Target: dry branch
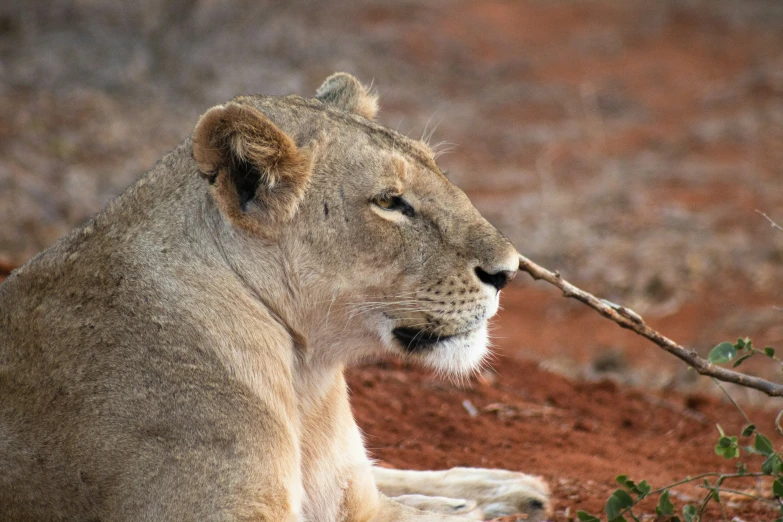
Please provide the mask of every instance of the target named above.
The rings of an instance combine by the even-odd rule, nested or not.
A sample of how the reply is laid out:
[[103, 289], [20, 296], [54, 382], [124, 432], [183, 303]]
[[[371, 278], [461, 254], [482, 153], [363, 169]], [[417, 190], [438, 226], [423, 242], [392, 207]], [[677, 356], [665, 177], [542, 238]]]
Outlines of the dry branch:
[[622, 327], [631, 330], [653, 342], [666, 351], [682, 360], [700, 374], [712, 377], [722, 381], [740, 385], [758, 390], [770, 396], [777, 397], [783, 396], [783, 386], [758, 377], [748, 375], [714, 365], [707, 360], [699, 356], [695, 350], [688, 350], [648, 326], [640, 315], [627, 308], [596, 297], [589, 293], [582, 290], [563, 279], [558, 272], [551, 272], [521, 255], [519, 269], [528, 273], [536, 280], [541, 279], [559, 288], [565, 297], [572, 298], [582, 302], [595, 310], [603, 316], [613, 321]]
[[772, 227], [780, 231], [783, 231], [783, 228], [765, 213], [757, 209], [756, 212], [762, 216], [769, 222]]

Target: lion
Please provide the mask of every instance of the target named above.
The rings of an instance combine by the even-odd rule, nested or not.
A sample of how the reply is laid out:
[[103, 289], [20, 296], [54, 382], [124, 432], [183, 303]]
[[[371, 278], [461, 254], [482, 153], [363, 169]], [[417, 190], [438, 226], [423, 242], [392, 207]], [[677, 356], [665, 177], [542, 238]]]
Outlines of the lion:
[[464, 375], [478, 368], [487, 353], [487, 320], [497, 312], [499, 292], [518, 271], [518, 252], [440, 171], [428, 146], [376, 124], [377, 97], [350, 74], [330, 75], [314, 97], [240, 96], [203, 114], [189, 137], [96, 216], [15, 271], [0, 287], [0, 519], [18, 521], [443, 521], [521, 513], [538, 522], [552, 513], [548, 487], [540, 478], [503, 470], [460, 468], [443, 471], [406, 471], [374, 468], [351, 412], [344, 372], [346, 365], [376, 354], [393, 354], [416, 360], [446, 375]]

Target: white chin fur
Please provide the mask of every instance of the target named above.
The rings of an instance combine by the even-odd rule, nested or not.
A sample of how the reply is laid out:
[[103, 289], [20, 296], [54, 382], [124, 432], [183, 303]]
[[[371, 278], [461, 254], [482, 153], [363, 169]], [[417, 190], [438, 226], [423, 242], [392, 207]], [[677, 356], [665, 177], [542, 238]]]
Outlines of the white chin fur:
[[[426, 366], [442, 374], [457, 377], [464, 376], [479, 368], [483, 361], [489, 354], [488, 346], [489, 342], [487, 321], [484, 321], [481, 326], [467, 334], [461, 335], [441, 341], [425, 352], [412, 356]], [[400, 347], [391, 332], [394, 324], [390, 319], [384, 317], [376, 326], [377, 334], [382, 346], [393, 354], [400, 355]]]
[[[485, 290], [485, 292], [489, 292], [489, 305], [486, 313], [486, 317], [489, 318], [493, 317], [497, 312], [499, 308], [499, 300], [500, 292], [496, 291], [492, 290]], [[489, 285], [483, 285], [486, 287]]]
[[426, 353], [417, 357], [427, 366], [440, 373], [455, 376], [465, 375], [478, 368], [488, 354], [488, 337], [487, 324], [485, 321], [482, 326], [466, 335], [448, 339], [439, 343]]

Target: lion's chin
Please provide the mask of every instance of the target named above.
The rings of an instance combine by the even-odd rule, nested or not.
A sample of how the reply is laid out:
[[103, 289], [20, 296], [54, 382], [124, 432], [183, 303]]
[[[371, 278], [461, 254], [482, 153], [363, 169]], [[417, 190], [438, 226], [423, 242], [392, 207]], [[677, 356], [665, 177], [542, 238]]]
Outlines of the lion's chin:
[[411, 345], [405, 343], [406, 335], [412, 332], [398, 332], [394, 334], [400, 345], [404, 347], [406, 353], [439, 373], [452, 376], [463, 376], [479, 368], [489, 353], [488, 348], [488, 335], [486, 322], [478, 328], [462, 334], [438, 338], [428, 339], [422, 343], [417, 344], [417, 349], [413, 351], [407, 348]]

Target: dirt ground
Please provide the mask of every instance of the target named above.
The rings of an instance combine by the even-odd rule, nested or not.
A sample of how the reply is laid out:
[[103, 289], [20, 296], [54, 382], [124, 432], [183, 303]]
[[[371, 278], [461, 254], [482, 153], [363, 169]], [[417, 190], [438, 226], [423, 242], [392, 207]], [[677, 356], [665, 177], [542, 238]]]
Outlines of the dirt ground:
[[[451, 151], [438, 160], [482, 212], [530, 258], [596, 294], [631, 307], [665, 334], [703, 354], [719, 342], [750, 335], [758, 345], [783, 346], [783, 240], [756, 209], [783, 223], [783, 3], [776, 0], [501, 0], [217, 2], [213, 0], [143, 0], [122, 5], [101, 1], [10, 0], [0, 3], [0, 252], [2, 263], [17, 266], [91, 215], [190, 132], [200, 112], [235, 95], [248, 92], [310, 94], [333, 70], [346, 70], [376, 85], [381, 97], [381, 122], [415, 137], [435, 130], [432, 141]], [[659, 350], [521, 273], [505, 292], [496, 326], [494, 371], [464, 390], [397, 361], [374, 362], [348, 371], [355, 409], [371, 452], [387, 465], [424, 468], [466, 465], [506, 467], [544, 475], [553, 487], [558, 520], [571, 520], [579, 508], [599, 513], [620, 472], [659, 485], [706, 471], [733, 468], [712, 453], [717, 423], [735, 431], [743, 422], [711, 384]], [[781, 401], [730, 388], [768, 434]], [[727, 514], [748, 522], [774, 519], [775, 512], [732, 497]], [[747, 365], [748, 370], [780, 381], [779, 371], [760, 363]], [[700, 493], [686, 487], [677, 504]]]
[[[594, 375], [588, 380], [567, 379], [549, 371], [519, 354], [518, 342], [525, 342], [525, 335], [516, 336], [504, 323], [526, 309], [518, 303], [535, 297], [540, 303], [563, 298], [541, 296], [541, 291], [515, 288], [505, 300], [505, 310], [501, 313], [494, 368], [467, 385], [459, 386], [397, 361], [381, 361], [348, 371], [354, 409], [372, 455], [394, 468], [438, 469], [456, 466], [475, 466], [507, 468], [544, 476], [550, 483], [556, 503], [555, 521], [573, 521], [579, 509], [602, 515], [606, 499], [617, 486], [613, 479], [621, 473], [638, 482], [644, 478], [655, 488], [708, 471], [735, 472], [735, 463], [714, 455], [712, 448], [718, 440], [717, 422], [729, 433], [739, 433], [744, 422], [736, 408], [700, 392], [658, 391], [618, 384], [609, 378]], [[777, 517], [773, 503], [762, 504], [732, 495], [725, 508], [731, 520], [770, 521]], [[584, 338], [583, 331], [601, 337], [617, 327], [594, 314], [592, 318], [576, 312], [573, 322], [565, 319], [559, 328], [572, 329], [570, 336]], [[671, 495], [679, 511], [684, 503], [696, 503], [705, 493], [694, 487], [683, 487]], [[731, 485], [740, 490], [771, 498], [769, 482], [740, 481]], [[766, 410], [745, 411], [764, 433], [774, 433], [772, 414]], [[652, 521], [656, 501], [643, 504], [644, 519]], [[721, 520], [719, 512], [714, 509], [706, 520]], [[548, 326], [545, 331], [557, 339], [556, 327]], [[747, 461], [758, 468], [758, 459]]]

